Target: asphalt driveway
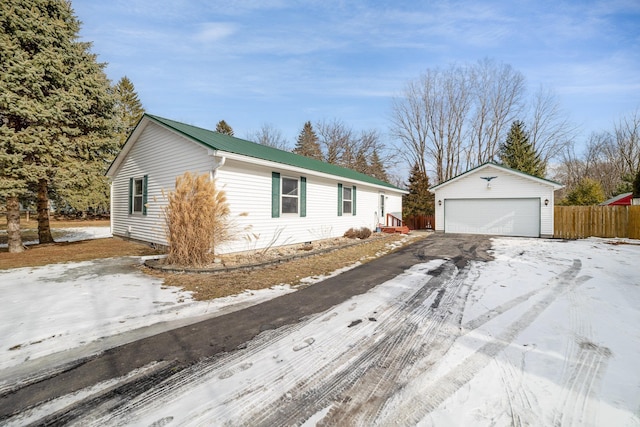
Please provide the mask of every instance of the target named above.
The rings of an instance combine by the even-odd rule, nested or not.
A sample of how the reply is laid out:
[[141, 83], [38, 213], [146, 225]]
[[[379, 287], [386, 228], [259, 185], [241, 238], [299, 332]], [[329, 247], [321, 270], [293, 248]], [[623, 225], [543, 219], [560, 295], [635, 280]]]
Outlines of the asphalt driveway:
[[[83, 415], [83, 411], [117, 395], [134, 396], [149, 387], [204, 359], [241, 348], [260, 333], [296, 323], [313, 314], [322, 312], [356, 295], [365, 293], [378, 285], [399, 275], [416, 264], [435, 259], [449, 259], [456, 268], [461, 269], [471, 260], [487, 261], [491, 259], [487, 252], [490, 247], [490, 240], [487, 236], [434, 235], [398, 251], [311, 286], [252, 307], [149, 337], [108, 350], [97, 356], [75, 361], [54, 375], [12, 389], [0, 396], [0, 421], [38, 404], [82, 389], [103, 381], [123, 377], [135, 370], [153, 364], [154, 368], [80, 404], [49, 416], [45, 422], [57, 423], [69, 421]], [[431, 275], [441, 274], [443, 270], [436, 270]]]

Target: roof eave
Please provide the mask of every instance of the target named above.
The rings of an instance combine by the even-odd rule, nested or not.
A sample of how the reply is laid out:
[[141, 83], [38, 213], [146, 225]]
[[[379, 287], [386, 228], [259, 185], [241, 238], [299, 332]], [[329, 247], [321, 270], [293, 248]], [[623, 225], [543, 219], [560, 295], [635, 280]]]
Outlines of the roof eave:
[[440, 188], [452, 183], [473, 172], [475, 172], [491, 166], [501, 169], [507, 172], [513, 173], [529, 179], [537, 181], [543, 184], [553, 186], [554, 191], [565, 187], [561, 184], [554, 181], [538, 177], [510, 168], [492, 162], [488, 162], [481, 165], [471, 169], [459, 175], [441, 183], [431, 187], [428, 190], [434, 194], [436, 189]]

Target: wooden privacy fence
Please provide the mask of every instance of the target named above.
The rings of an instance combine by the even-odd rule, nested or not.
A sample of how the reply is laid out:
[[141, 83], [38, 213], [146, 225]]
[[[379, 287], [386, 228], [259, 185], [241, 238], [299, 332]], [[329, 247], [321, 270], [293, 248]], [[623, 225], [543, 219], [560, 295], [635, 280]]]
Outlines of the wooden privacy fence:
[[435, 229], [435, 217], [432, 215], [418, 215], [416, 216], [408, 216], [403, 219], [403, 223], [412, 230], [431, 229]]
[[554, 237], [558, 238], [573, 239], [592, 237], [614, 237], [640, 239], [640, 206], [555, 206], [554, 211]]

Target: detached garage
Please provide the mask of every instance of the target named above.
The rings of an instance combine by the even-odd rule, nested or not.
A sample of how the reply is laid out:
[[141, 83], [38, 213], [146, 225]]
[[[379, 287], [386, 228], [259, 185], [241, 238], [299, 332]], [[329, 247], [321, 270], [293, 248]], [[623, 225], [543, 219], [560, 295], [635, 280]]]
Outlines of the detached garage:
[[486, 163], [429, 189], [435, 196], [436, 231], [450, 233], [483, 234], [509, 236], [538, 237], [553, 237], [553, 221], [554, 191], [563, 187], [558, 183], [526, 174], [494, 163]]

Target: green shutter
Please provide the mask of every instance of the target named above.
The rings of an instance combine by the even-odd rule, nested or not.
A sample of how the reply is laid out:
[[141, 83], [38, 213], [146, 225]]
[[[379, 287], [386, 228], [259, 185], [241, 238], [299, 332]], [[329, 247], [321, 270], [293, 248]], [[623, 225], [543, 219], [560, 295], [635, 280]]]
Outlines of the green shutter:
[[343, 188], [342, 184], [339, 183], [338, 186], [338, 216], [342, 216], [343, 210]]
[[129, 182], [128, 201], [128, 213], [131, 214], [133, 213], [133, 189], [134, 179], [130, 178]]
[[148, 179], [148, 175], [144, 175], [143, 180], [143, 187], [142, 202], [143, 204], [142, 209], [142, 213], [143, 215], [147, 215], [147, 193]]
[[307, 181], [306, 177], [300, 177], [300, 217], [306, 217], [306, 199]]
[[356, 214], [356, 188], [355, 184], [352, 188], [352, 215], [355, 216]]
[[280, 173], [272, 172], [272, 218], [278, 218], [280, 215]]

